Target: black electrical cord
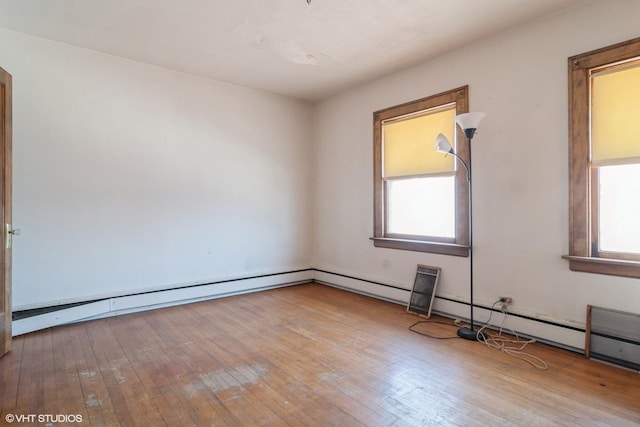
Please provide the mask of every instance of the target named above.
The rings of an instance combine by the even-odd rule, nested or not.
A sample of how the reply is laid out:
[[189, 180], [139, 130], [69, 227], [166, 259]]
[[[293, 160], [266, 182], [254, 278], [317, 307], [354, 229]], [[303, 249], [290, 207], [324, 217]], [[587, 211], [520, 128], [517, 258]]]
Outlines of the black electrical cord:
[[[426, 323], [430, 323], [441, 324], [449, 326], [454, 326], [458, 329], [459, 325], [454, 324], [446, 322], [431, 320], [425, 320], [421, 321], [418, 321], [407, 328], [411, 331], [427, 337], [429, 338], [442, 340], [460, 338], [457, 334], [454, 336], [438, 337], [412, 329], [419, 324]], [[493, 314], [495, 307], [500, 301], [498, 299], [492, 306], [490, 310], [490, 314], [489, 318], [482, 327], [485, 328], [489, 323]]]
[[425, 320], [421, 321], [418, 321], [407, 328], [411, 331], [427, 337], [429, 338], [443, 340], [450, 339], [459, 338], [457, 335], [453, 336], [449, 336], [441, 337], [432, 335], [413, 329], [416, 326], [420, 324], [426, 323], [443, 324], [441, 325], [454, 326], [457, 328], [456, 324], [446, 322], [430, 320]]

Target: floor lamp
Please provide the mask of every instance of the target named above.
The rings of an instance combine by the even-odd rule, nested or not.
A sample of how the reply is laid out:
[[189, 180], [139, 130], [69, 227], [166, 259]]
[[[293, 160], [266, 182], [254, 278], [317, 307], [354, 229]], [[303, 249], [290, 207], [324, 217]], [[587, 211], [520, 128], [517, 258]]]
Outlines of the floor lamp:
[[473, 219], [472, 202], [473, 198], [472, 187], [471, 156], [471, 141], [477, 129], [479, 123], [487, 114], [479, 112], [468, 113], [460, 114], [455, 117], [456, 123], [464, 132], [468, 144], [469, 154], [468, 163], [463, 160], [453, 149], [450, 142], [443, 134], [439, 134], [435, 143], [435, 150], [447, 154], [451, 154], [457, 158], [464, 167], [467, 173], [469, 193], [469, 252], [470, 274], [470, 326], [458, 328], [457, 335], [462, 338], [475, 341], [486, 339], [484, 333], [475, 330], [474, 323], [473, 274]]

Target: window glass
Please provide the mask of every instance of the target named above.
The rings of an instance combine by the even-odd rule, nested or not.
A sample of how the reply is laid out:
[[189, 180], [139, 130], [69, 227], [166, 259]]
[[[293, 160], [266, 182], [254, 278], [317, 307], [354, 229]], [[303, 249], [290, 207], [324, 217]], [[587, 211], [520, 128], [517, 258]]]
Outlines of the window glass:
[[605, 166], [599, 168], [599, 216], [599, 250], [609, 252], [632, 253], [640, 254], [640, 164]]
[[455, 179], [452, 175], [448, 177], [429, 177], [395, 180], [389, 183], [389, 203], [388, 234], [398, 234], [431, 236], [454, 239], [455, 235]]

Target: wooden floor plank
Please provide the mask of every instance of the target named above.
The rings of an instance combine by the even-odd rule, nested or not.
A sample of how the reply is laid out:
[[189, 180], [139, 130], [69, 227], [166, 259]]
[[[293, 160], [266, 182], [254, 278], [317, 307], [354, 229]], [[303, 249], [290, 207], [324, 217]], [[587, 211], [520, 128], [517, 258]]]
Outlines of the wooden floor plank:
[[17, 406], [18, 394], [21, 370], [22, 358], [24, 354], [24, 337], [17, 337], [13, 339], [12, 346], [13, 350], [0, 359], [0, 413], [5, 414], [5, 408], [13, 408]]
[[[580, 355], [536, 343], [526, 349], [545, 360], [550, 368], [543, 372], [522, 361], [491, 350], [478, 343], [458, 339], [436, 340], [407, 330], [418, 318], [407, 313], [404, 307], [317, 284], [308, 284], [60, 327], [14, 338], [13, 350], [0, 360], [1, 421], [8, 414], [78, 414], [84, 419], [80, 426], [337, 426], [508, 425], [573, 426], [606, 425], [627, 426], [640, 425], [640, 375], [585, 359]], [[456, 327], [450, 324], [422, 324], [416, 327], [432, 335], [455, 335]]]

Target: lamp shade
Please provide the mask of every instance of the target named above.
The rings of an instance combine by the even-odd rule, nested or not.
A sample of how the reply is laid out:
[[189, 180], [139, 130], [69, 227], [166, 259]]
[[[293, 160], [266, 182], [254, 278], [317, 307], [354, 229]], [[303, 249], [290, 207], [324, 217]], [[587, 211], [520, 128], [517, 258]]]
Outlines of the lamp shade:
[[437, 136], [435, 143], [435, 147], [434, 147], [436, 151], [442, 153], [449, 154], [453, 153], [453, 149], [451, 144], [447, 137], [441, 133]]
[[455, 120], [462, 130], [473, 129], [477, 129], [480, 122], [486, 115], [485, 113], [481, 112], [472, 112], [460, 114], [455, 117]]
[[636, 163], [640, 162], [640, 138], [636, 127], [640, 116], [640, 61], [630, 67], [616, 68], [596, 73], [592, 76], [591, 95], [591, 158], [593, 166], [602, 166], [615, 164]]

